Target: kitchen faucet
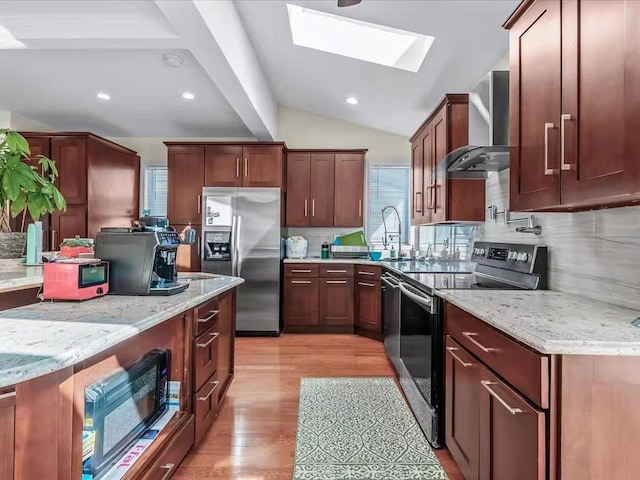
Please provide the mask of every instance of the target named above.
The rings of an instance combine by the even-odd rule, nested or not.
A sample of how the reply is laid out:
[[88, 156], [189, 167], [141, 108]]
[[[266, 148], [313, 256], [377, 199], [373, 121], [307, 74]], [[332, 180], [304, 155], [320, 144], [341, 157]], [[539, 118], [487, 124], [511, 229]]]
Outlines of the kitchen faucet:
[[387, 205], [382, 210], [382, 219], [384, 227], [385, 233], [385, 243], [386, 245], [386, 240], [388, 236], [386, 224], [384, 215], [387, 209], [391, 209], [395, 212], [398, 220], [398, 258], [402, 258], [404, 255], [402, 251], [402, 233], [401, 218], [398, 211], [396, 207], [392, 205]]

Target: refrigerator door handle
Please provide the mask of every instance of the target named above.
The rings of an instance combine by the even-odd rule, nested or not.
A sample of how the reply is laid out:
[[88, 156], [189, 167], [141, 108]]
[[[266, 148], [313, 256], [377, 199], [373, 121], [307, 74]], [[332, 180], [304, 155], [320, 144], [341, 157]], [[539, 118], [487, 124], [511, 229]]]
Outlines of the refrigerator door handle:
[[237, 262], [237, 258], [236, 249], [237, 251], [236, 241], [235, 237], [237, 224], [235, 215], [232, 217], [231, 236], [230, 234], [231, 243], [231, 275], [236, 277]]
[[241, 277], [241, 266], [242, 260], [240, 256], [241, 229], [241, 225], [242, 217], [238, 214], [236, 222], [236, 249], [237, 253], [236, 258], [236, 275], [234, 276]]

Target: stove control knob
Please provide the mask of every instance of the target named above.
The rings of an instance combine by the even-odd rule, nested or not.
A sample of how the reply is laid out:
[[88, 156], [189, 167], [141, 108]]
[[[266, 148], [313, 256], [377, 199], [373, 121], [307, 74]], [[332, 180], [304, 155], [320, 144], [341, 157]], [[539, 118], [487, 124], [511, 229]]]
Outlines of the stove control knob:
[[529, 258], [528, 254], [524, 252], [518, 254], [517, 260], [523, 262], [527, 262]]
[[511, 251], [508, 253], [507, 260], [511, 261], [516, 260], [517, 254], [517, 252]]
[[486, 255], [485, 254], [485, 249], [481, 248], [480, 247], [478, 254], [482, 256]]

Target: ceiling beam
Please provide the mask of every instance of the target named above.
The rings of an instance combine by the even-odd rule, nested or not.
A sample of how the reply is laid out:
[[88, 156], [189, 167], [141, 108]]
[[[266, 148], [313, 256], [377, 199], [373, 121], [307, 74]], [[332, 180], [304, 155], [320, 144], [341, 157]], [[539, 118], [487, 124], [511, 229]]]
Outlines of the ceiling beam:
[[231, 0], [204, 1], [200, 0], [155, 0], [155, 3], [171, 24], [174, 30], [188, 46], [191, 52], [255, 137], [260, 140], [273, 140], [277, 138], [277, 105], [257, 57], [234, 4]]

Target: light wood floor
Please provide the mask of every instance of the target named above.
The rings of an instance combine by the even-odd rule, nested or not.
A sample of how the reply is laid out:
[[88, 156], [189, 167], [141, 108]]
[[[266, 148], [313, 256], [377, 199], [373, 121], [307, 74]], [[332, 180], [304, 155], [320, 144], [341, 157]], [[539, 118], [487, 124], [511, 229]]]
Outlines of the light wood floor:
[[[330, 376], [393, 376], [394, 372], [387, 359], [382, 343], [354, 335], [283, 335], [278, 338], [237, 338], [235, 378], [222, 405], [217, 419], [202, 446], [192, 449], [173, 479], [266, 480], [291, 480], [293, 468], [300, 378]], [[451, 480], [463, 480], [462, 476], [445, 449], [437, 453]]]

